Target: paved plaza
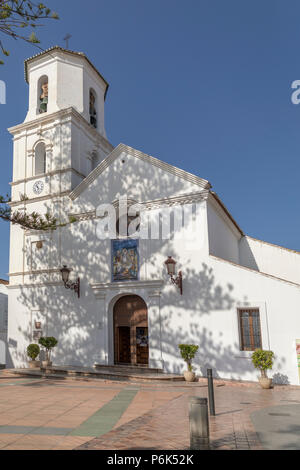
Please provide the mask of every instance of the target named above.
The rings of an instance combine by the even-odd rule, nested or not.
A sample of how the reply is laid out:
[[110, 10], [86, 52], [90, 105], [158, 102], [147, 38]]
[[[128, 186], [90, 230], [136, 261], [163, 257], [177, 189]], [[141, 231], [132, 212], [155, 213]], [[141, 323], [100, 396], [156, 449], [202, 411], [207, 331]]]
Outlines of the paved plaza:
[[[90, 449], [131, 450], [135, 449], [168, 450], [181, 450], [189, 448], [188, 399], [193, 395], [207, 398], [207, 388], [205, 379], [193, 384], [179, 383], [155, 384], [151, 382], [133, 383], [102, 380], [63, 380], [39, 378], [27, 378], [11, 375], [6, 370], [0, 373], [0, 450]], [[300, 389], [296, 387], [278, 386], [271, 390], [263, 390], [256, 384], [241, 384], [230, 382], [215, 381], [216, 416], [210, 416], [210, 426], [211, 448], [218, 450], [300, 449]]]

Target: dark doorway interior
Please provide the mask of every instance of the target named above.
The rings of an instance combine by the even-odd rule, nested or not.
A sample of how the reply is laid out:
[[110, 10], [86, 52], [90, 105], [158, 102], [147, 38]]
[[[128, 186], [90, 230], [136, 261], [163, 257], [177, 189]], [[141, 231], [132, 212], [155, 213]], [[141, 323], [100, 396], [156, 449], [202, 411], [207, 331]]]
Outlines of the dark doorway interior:
[[120, 298], [116, 303], [114, 307], [114, 358], [115, 364], [132, 364], [148, 365], [149, 359], [148, 332], [148, 318], [147, 307], [144, 301], [141, 297], [134, 295], [127, 295]]
[[121, 363], [125, 363], [127, 364], [131, 362], [130, 347], [130, 327], [124, 326], [120, 326], [122, 327], [118, 327], [119, 345], [119, 358], [118, 362]]

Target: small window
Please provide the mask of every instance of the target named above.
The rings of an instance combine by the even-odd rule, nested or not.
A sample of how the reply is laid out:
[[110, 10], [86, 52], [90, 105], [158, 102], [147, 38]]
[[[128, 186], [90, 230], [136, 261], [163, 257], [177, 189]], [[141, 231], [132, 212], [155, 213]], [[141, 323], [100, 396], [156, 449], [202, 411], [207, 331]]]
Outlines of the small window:
[[261, 335], [260, 318], [259, 309], [238, 309], [239, 317], [240, 328], [241, 342], [241, 350], [248, 351], [253, 351], [258, 348], [262, 347]]
[[35, 175], [40, 175], [46, 173], [46, 148], [44, 143], [42, 142], [41, 142], [36, 146], [35, 151]]
[[44, 76], [40, 78], [38, 85], [38, 95], [39, 93], [38, 100], [38, 111], [40, 114], [45, 113], [48, 111], [48, 76]]
[[92, 171], [98, 166], [99, 162], [99, 157], [97, 152], [93, 152], [92, 154], [91, 161], [91, 171]]
[[96, 102], [96, 97], [95, 93], [91, 90], [90, 89], [89, 104], [90, 123], [94, 128], [97, 128], [97, 121]]

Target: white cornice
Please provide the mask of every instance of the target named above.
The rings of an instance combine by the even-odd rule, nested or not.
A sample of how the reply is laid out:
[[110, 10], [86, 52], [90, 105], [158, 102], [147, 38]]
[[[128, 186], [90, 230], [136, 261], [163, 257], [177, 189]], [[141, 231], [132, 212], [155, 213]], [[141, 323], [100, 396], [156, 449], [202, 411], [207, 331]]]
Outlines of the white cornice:
[[38, 179], [46, 177], [54, 176], [58, 174], [62, 174], [68, 172], [72, 172], [81, 177], [81, 178], [85, 178], [85, 175], [70, 167], [71, 168], [67, 168], [59, 170], [53, 170], [53, 171], [38, 175], [36, 175], [22, 179], [10, 182], [9, 184], [12, 186], [24, 183], [31, 181], [35, 179]]
[[19, 284], [11, 285], [7, 286], [8, 289], [15, 289], [34, 288], [44, 287], [57, 286], [63, 286], [63, 285], [62, 281], [47, 281], [38, 283], [23, 284]]
[[144, 290], [148, 290], [149, 295], [159, 295], [164, 282], [163, 280], [146, 280], [142, 281], [127, 281], [121, 282], [99, 283], [90, 283], [90, 286], [94, 293], [96, 298], [103, 299], [105, 298], [108, 292], [112, 290], [116, 292], [122, 293], [136, 291], [143, 289]]
[[84, 117], [77, 111], [72, 107], [70, 107], [65, 109], [57, 111], [53, 113], [44, 115], [40, 115], [37, 119], [19, 124], [7, 129], [13, 136], [24, 131], [36, 130], [37, 127], [40, 128], [43, 126], [54, 123], [52, 121], [62, 121], [63, 119], [72, 120], [76, 121], [87, 130], [88, 130], [91, 135], [110, 152], [114, 149], [113, 145], [104, 137], [92, 126], [88, 123]]
[[[207, 199], [209, 194], [209, 190], [203, 190], [203, 191], [167, 198], [163, 198], [151, 201], [141, 202], [126, 200], [129, 202], [128, 207], [133, 204], [138, 204], [143, 207], [144, 210], [150, 210], [162, 208], [167, 206], [171, 207], [176, 205], [193, 204], [191, 203], [201, 202]], [[77, 220], [84, 220], [93, 219], [97, 218], [96, 210], [91, 210], [93, 211], [89, 211], [78, 213], [70, 213], [67, 215], [71, 216], [76, 217]], [[111, 202], [116, 210], [118, 207], [118, 201]]]
[[21, 205], [26, 205], [30, 204], [49, 199], [60, 198], [69, 195], [70, 191], [66, 191], [61, 193], [50, 194], [43, 196], [33, 198], [29, 199], [26, 199], [22, 201], [13, 201], [8, 203], [9, 206], [11, 207], [15, 207]]

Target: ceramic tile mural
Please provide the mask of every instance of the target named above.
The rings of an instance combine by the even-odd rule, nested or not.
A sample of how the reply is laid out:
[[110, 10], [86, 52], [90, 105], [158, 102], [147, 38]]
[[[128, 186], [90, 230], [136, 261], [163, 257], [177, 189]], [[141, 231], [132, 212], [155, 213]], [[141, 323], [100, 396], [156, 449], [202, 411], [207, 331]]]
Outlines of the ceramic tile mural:
[[112, 240], [112, 249], [111, 253], [112, 259], [112, 281], [138, 280], [139, 263], [138, 260], [138, 240], [128, 239], [124, 240]]

